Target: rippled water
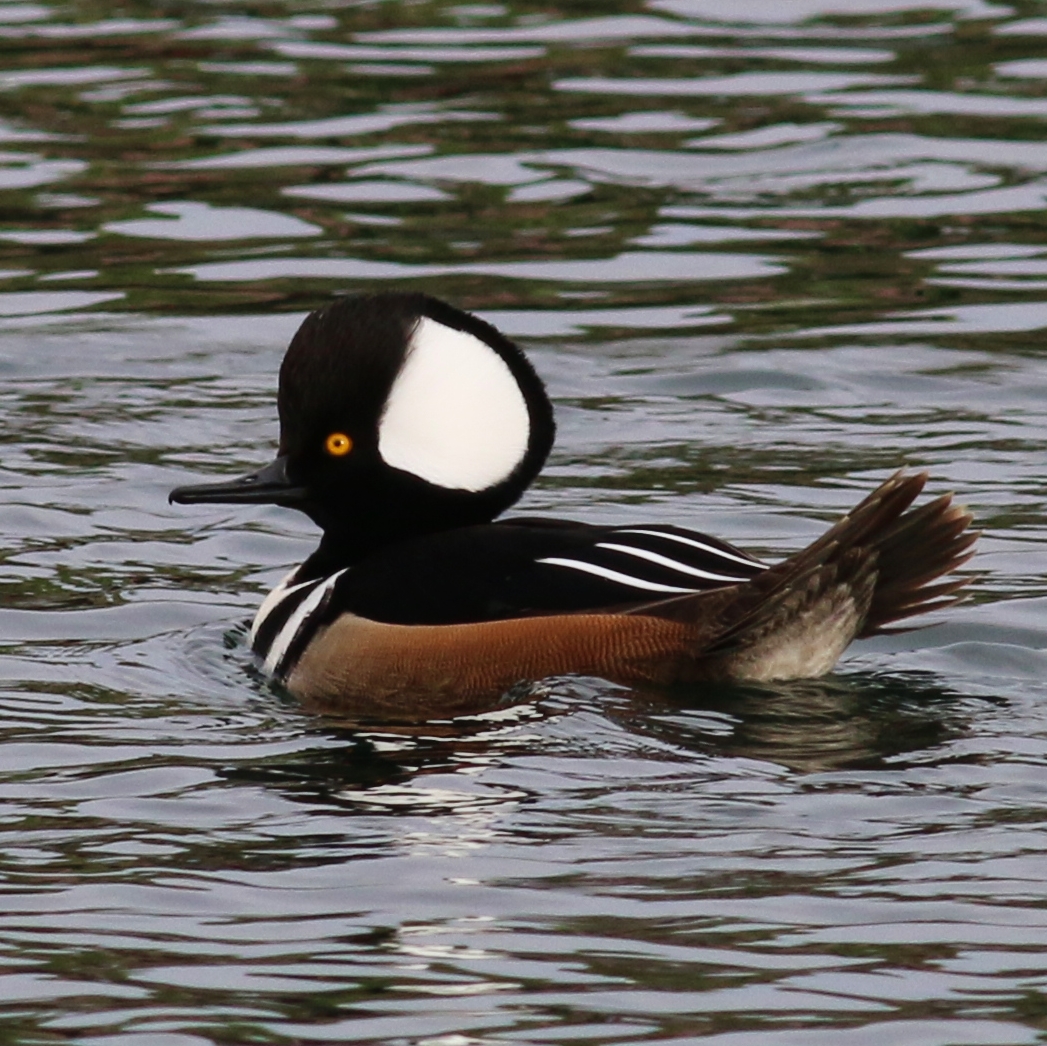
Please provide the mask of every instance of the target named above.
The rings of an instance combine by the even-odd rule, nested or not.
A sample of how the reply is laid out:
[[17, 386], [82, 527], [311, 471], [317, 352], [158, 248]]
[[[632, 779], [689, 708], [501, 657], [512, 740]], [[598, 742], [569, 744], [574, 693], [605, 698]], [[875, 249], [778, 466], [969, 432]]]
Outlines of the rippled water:
[[[1047, 22], [1042, 5], [975, 0], [689, 0], [542, 6], [490, 3], [127, 3], [114, 8], [0, 3], [0, 190], [0, 395], [3, 399], [0, 606], [0, 1037], [4, 1042], [190, 1046], [201, 1043], [711, 1043], [717, 1046], [910, 1046], [1035, 1043], [1047, 1035], [1047, 559], [1044, 550], [1047, 378], [1041, 345], [1047, 322]], [[830, 679], [782, 686], [637, 693], [594, 680], [552, 680], [530, 705], [421, 729], [361, 730], [306, 714], [253, 675], [243, 627], [263, 593], [316, 539], [307, 522], [279, 509], [169, 508], [170, 486], [264, 463], [273, 449], [275, 370], [301, 315], [344, 289], [395, 285], [425, 289], [480, 312], [525, 344], [557, 400], [559, 448], [524, 507], [596, 521], [661, 521], [701, 527], [769, 556], [798, 547], [899, 464], [929, 468], [933, 490], [955, 489], [984, 529], [971, 601], [926, 631], [858, 644]]]

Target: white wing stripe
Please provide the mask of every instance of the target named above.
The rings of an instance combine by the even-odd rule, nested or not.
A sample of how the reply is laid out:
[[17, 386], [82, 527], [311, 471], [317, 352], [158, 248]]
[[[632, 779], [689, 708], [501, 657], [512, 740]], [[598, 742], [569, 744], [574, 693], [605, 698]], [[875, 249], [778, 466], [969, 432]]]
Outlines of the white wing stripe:
[[685, 574], [707, 580], [716, 581], [742, 582], [748, 578], [729, 575], [718, 574], [691, 567], [668, 558], [659, 554], [642, 549], [618, 544], [598, 542], [595, 547], [627, 554], [676, 571]]
[[552, 565], [565, 567], [588, 573], [622, 585], [654, 592], [679, 593], [692, 593], [697, 590], [690, 588], [683, 588], [651, 582], [629, 576], [607, 568], [581, 561], [553, 557], [539, 560], [536, 562]]
[[765, 566], [762, 562], [735, 555], [718, 548], [696, 540], [679, 535], [657, 531], [631, 528], [623, 529], [615, 531], [622, 534], [629, 533], [662, 538], [690, 546], [710, 554], [749, 566]]
[[272, 642], [264, 662], [264, 669], [271, 674], [275, 674], [295, 638], [308, 617], [318, 607], [333, 588], [338, 579], [349, 568], [344, 568], [328, 578], [304, 599]]

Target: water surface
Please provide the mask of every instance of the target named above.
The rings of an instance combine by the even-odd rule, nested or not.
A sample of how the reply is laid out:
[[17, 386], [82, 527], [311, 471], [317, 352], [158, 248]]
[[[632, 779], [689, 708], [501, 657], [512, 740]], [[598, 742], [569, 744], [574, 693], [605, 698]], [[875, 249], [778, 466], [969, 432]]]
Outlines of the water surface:
[[[3, 399], [0, 606], [0, 1037], [11, 1043], [188, 1046], [206, 1043], [710, 1043], [716, 1046], [915, 1046], [1036, 1043], [1047, 1034], [1047, 557], [1044, 553], [1047, 283], [1046, 21], [1040, 4], [964, 0], [679, 0], [571, 5], [561, 13], [525, 3], [125, 3], [116, 13], [75, 1], [1, 4], [0, 395]], [[599, 522], [669, 522], [708, 530], [771, 558], [799, 547], [899, 465], [927, 468], [934, 491], [955, 490], [984, 529], [970, 601], [923, 631], [858, 644], [829, 679], [779, 686], [633, 691], [591, 679], [550, 680], [524, 705], [450, 723], [364, 730], [310, 715], [260, 681], [244, 648], [245, 625], [262, 595], [317, 539], [308, 522], [278, 508], [168, 507], [171, 486], [257, 466], [273, 453], [275, 371], [301, 315], [347, 289], [422, 288], [477, 311], [524, 344], [555, 398], [561, 433], [549, 467], [521, 507]]]

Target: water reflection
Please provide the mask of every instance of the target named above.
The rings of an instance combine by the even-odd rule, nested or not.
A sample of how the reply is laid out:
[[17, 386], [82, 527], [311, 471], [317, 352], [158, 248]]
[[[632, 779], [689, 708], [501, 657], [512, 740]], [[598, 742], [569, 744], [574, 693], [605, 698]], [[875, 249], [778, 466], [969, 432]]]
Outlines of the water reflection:
[[948, 744], [967, 735], [977, 708], [970, 697], [942, 685], [930, 671], [837, 675], [826, 679], [762, 685], [706, 684], [701, 687], [639, 690], [609, 686], [603, 681], [551, 680], [507, 697], [500, 709], [447, 721], [413, 725], [364, 725], [323, 716], [317, 727], [329, 744], [320, 752], [282, 756], [252, 767], [240, 766], [228, 771], [230, 780], [263, 784], [298, 802], [332, 804], [360, 812], [431, 816], [513, 805], [532, 791], [506, 790], [484, 782], [484, 773], [506, 756], [525, 759], [550, 752], [549, 727], [578, 719], [607, 720], [600, 733], [620, 727], [639, 737], [654, 739], [676, 753], [691, 751], [702, 758], [737, 758], [774, 764], [803, 775], [833, 771], [887, 769], [915, 756], [921, 765], [932, 765], [936, 757], [952, 759]]
[[856, 674], [825, 679], [753, 686], [703, 687], [701, 693], [675, 692], [672, 701], [655, 702], [650, 694], [620, 721], [630, 729], [649, 731], [656, 737], [702, 751], [769, 761], [806, 774], [832, 770], [886, 768], [896, 761], [895, 757], [941, 749], [947, 741], [960, 737], [968, 727], [969, 713], [965, 697], [942, 686], [935, 675], [929, 674]]

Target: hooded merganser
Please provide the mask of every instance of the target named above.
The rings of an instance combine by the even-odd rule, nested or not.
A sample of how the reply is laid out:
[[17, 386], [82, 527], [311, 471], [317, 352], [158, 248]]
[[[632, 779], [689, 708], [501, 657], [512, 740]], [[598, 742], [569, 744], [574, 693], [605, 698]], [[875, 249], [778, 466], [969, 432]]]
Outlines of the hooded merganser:
[[300, 698], [318, 707], [380, 718], [430, 719], [488, 707], [519, 682], [568, 673], [594, 675], [629, 684], [814, 677], [828, 672], [853, 638], [881, 633], [889, 623], [955, 602], [966, 579], [938, 580], [971, 557], [971, 516], [946, 495], [909, 512], [927, 474], [892, 476], [809, 547], [772, 567], [721, 540], [670, 525], [599, 526], [546, 518], [494, 519], [515, 502], [538, 474], [554, 442], [554, 415], [542, 382], [520, 349], [488, 323], [424, 294], [394, 292], [345, 297], [307, 317], [290, 344], [279, 374], [279, 455], [268, 467], [232, 482], [176, 488], [169, 497], [177, 503], [273, 503], [305, 511], [324, 532], [318, 549], [267, 596], [254, 619], [249, 640], [267, 672]]

